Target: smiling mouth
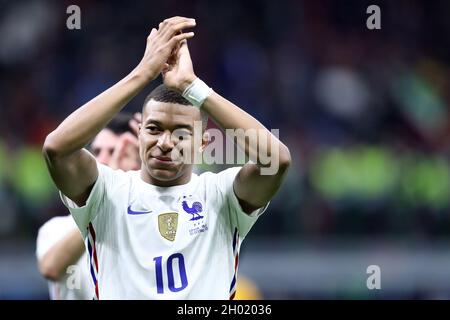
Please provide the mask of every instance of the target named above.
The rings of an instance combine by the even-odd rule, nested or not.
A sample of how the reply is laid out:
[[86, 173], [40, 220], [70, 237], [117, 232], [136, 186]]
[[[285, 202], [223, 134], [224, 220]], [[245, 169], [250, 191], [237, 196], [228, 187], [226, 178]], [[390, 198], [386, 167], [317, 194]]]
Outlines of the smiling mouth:
[[153, 157], [159, 161], [166, 162], [173, 162], [171, 158], [172, 157], [162, 156]]
[[155, 166], [156, 165], [158, 167], [163, 167], [161, 168], [168, 167], [172, 167], [176, 165], [178, 163], [170, 158], [172, 157], [162, 156], [158, 156], [156, 157], [151, 157], [151, 161], [152, 159]]

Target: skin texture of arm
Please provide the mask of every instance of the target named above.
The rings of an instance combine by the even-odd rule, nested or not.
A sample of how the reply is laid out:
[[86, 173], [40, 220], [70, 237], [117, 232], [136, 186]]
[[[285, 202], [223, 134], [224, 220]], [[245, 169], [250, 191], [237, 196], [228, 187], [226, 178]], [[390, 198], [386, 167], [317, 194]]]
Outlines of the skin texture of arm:
[[49, 249], [46, 253], [38, 262], [39, 269], [42, 275], [46, 278], [53, 281], [58, 281], [66, 273], [67, 267], [76, 263], [85, 250], [85, 247], [80, 233], [78, 229], [74, 229]]
[[[250, 115], [235, 105], [218, 94], [213, 92], [205, 101], [202, 107], [205, 112], [223, 129], [244, 129], [244, 131], [250, 129], [257, 129], [257, 135], [248, 135], [248, 139], [236, 139], [237, 143], [251, 159], [257, 159], [256, 164], [252, 163], [245, 164], [236, 177], [234, 183], [234, 191], [239, 200], [241, 205], [245, 212], [249, 213], [267, 204], [280, 187], [284, 177], [291, 162], [290, 154], [288, 148], [273, 135], [258, 121]], [[269, 175], [265, 175], [261, 174], [262, 168], [272, 164], [268, 163], [261, 164], [261, 155], [270, 159], [275, 159], [278, 170], [275, 174]]]
[[[201, 108], [223, 129], [242, 129], [257, 132], [254, 136], [250, 135], [244, 139], [236, 139], [237, 143], [251, 159], [255, 159], [255, 163], [250, 162], [244, 165], [238, 174], [234, 182], [234, 191], [239, 200], [241, 205], [245, 212], [250, 213], [268, 203], [278, 190], [291, 163], [290, 150], [259, 122], [249, 114], [214, 91], [204, 102]], [[166, 86], [181, 93], [197, 78], [194, 73], [192, 63], [186, 41], [183, 41], [178, 49], [170, 60], [172, 64], [165, 67], [163, 71], [164, 82]], [[271, 165], [272, 161], [276, 161], [277, 170], [275, 174], [267, 175], [261, 173], [262, 169]], [[263, 160], [263, 155], [265, 160], [270, 158], [269, 162]]]
[[51, 133], [47, 136], [43, 148], [43, 152], [50, 174], [58, 189], [80, 206], [84, 205], [98, 176], [97, 166], [94, 157], [87, 151], [83, 147], [94, 138], [97, 133], [137, 94], [152, 80], [158, 75], [175, 48], [179, 45], [180, 41], [193, 37], [194, 33], [179, 33], [182, 29], [195, 27], [195, 20], [181, 17], [174, 17], [161, 22], [158, 29], [153, 29], [147, 39], [147, 44], [144, 56], [139, 64], [130, 74], [113, 86], [78, 109], [70, 115]]

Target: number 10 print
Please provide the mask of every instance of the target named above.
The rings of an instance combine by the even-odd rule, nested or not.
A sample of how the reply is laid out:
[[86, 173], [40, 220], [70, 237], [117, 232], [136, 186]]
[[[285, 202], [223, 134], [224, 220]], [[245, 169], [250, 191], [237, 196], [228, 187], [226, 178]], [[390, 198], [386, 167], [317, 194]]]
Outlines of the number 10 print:
[[[174, 292], [178, 292], [186, 288], [188, 284], [187, 276], [185, 267], [184, 256], [180, 253], [175, 253], [170, 256], [167, 260], [167, 271], [168, 287], [170, 291]], [[158, 294], [163, 294], [164, 292], [163, 274], [162, 265], [162, 261], [163, 257], [159, 256], [154, 258], [156, 275], [157, 291]], [[173, 268], [173, 260], [178, 258], [178, 266], [181, 283], [181, 286], [177, 287], [175, 285], [174, 273]]]

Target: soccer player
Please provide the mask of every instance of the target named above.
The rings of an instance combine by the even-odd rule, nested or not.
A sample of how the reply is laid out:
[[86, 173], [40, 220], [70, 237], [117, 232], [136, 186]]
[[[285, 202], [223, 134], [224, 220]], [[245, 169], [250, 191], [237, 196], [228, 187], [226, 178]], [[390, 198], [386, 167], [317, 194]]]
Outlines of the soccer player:
[[[46, 222], [39, 230], [37, 240], [37, 247], [36, 251], [39, 269], [42, 275], [49, 280], [49, 295], [52, 300], [88, 300], [93, 298], [92, 280], [89, 275], [87, 255], [81, 234], [71, 215], [55, 217]], [[137, 137], [131, 132], [137, 133], [139, 117], [136, 113], [134, 120], [130, 115], [122, 113], [117, 116], [103, 129], [97, 135], [93, 141], [90, 148], [96, 159], [100, 163], [126, 171], [140, 169]]]
[[[182, 17], [175, 17], [165, 20], [151, 30], [143, 58], [134, 70], [122, 80], [78, 109], [62, 122], [59, 127], [47, 136], [43, 150], [51, 176], [62, 194], [62, 198], [87, 241], [96, 299], [233, 299], [235, 294], [239, 250], [243, 239], [279, 188], [290, 164], [289, 149], [250, 115], [212, 90], [195, 75], [186, 41], [194, 36], [193, 32], [181, 32], [196, 25], [195, 20]], [[140, 157], [142, 162], [140, 171], [115, 171], [99, 163], [82, 147], [92, 138], [139, 92], [162, 72], [164, 83], [149, 94], [144, 103], [139, 136]], [[199, 121], [205, 121], [205, 116], [209, 116], [222, 128], [246, 131], [258, 131], [258, 135], [249, 135], [244, 139], [235, 139], [252, 161], [243, 166], [228, 169], [216, 174], [209, 172], [197, 175], [192, 172], [193, 164], [185, 159], [206, 148], [208, 135], [203, 133], [199, 148], [195, 144]], [[262, 174], [275, 163], [279, 166], [274, 174]], [[262, 155], [269, 155], [270, 162], [264, 161]]]

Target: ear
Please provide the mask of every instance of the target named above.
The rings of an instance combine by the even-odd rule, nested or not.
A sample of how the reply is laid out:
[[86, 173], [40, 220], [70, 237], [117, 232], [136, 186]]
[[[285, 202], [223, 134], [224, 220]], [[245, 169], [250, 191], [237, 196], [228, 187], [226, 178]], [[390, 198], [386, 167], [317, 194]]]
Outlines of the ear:
[[208, 131], [205, 131], [202, 136], [202, 143], [199, 149], [199, 152], [202, 153], [210, 142], [211, 142], [211, 137]]

